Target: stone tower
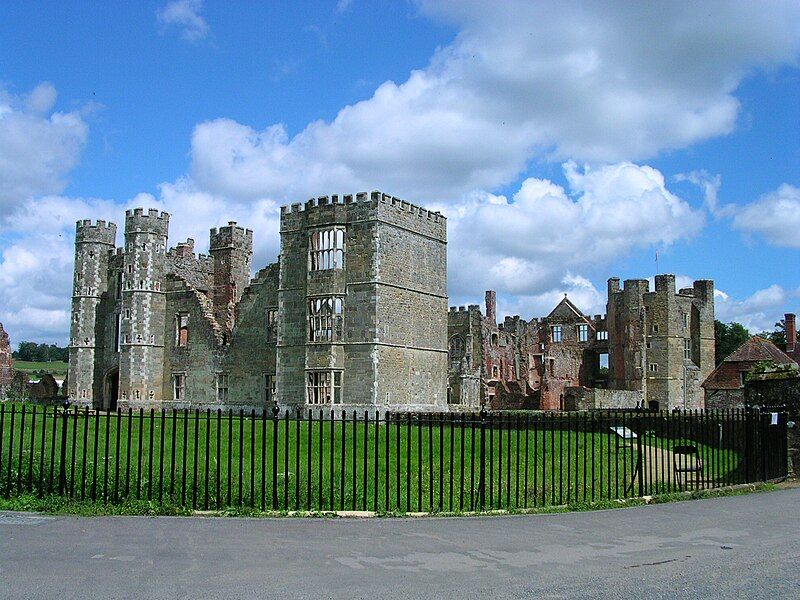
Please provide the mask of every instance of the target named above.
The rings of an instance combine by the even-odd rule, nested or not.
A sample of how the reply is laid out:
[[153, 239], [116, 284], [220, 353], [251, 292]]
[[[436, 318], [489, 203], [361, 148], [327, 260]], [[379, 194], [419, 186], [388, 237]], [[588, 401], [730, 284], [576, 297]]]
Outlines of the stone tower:
[[108, 271], [109, 259], [115, 248], [116, 225], [99, 220], [94, 224], [88, 219], [76, 223], [75, 262], [71, 319], [69, 356], [69, 372], [67, 396], [74, 402], [83, 406], [92, 406], [101, 395], [100, 373], [96, 373], [97, 335], [98, 310], [102, 296], [108, 289]]
[[675, 275], [664, 274], [655, 276], [655, 290], [650, 292], [648, 280], [626, 280], [620, 292], [618, 279], [612, 278], [608, 283], [607, 321], [609, 332], [609, 386], [615, 389], [641, 390], [648, 406], [665, 410], [679, 409], [686, 410], [704, 408], [704, 393], [700, 384], [714, 370], [714, 283], [708, 279], [695, 281], [692, 287], [676, 290]]
[[229, 334], [235, 322], [235, 307], [249, 283], [253, 251], [253, 234], [251, 230], [236, 226], [236, 222], [229, 222], [228, 225], [210, 231], [210, 253], [213, 258], [214, 269], [213, 282], [213, 296], [214, 316], [218, 324]]
[[446, 223], [445, 217], [379, 192], [343, 196], [324, 197], [282, 208], [277, 360], [277, 398], [282, 405], [330, 409], [446, 410], [447, 356]]
[[121, 348], [119, 363], [119, 407], [146, 407], [162, 402], [164, 359], [164, 337], [167, 333], [166, 320], [166, 300], [163, 288], [166, 274], [166, 250], [169, 222], [169, 214], [152, 209], [145, 213], [141, 208], [126, 211], [122, 301]]

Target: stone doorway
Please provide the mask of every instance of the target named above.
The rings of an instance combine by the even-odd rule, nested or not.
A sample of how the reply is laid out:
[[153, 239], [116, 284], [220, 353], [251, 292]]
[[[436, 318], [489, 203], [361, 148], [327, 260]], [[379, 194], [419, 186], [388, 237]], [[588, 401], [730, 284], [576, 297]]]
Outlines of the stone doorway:
[[109, 411], [116, 411], [117, 407], [117, 401], [119, 390], [119, 369], [115, 367], [108, 371], [105, 377], [103, 391], [102, 405], [100, 408]]

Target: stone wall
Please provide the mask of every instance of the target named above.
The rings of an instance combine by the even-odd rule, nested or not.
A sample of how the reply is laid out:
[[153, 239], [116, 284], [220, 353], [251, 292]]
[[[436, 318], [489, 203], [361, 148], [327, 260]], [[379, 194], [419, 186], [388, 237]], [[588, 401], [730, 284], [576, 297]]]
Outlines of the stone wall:
[[[369, 195], [323, 197], [282, 209], [281, 228], [280, 285], [278, 295], [277, 393], [280, 404], [297, 407], [306, 405], [306, 381], [311, 374], [326, 371], [341, 377], [341, 409], [433, 410], [446, 407], [447, 373], [446, 221], [442, 216], [376, 191]], [[330, 297], [342, 300], [341, 334], [331, 341], [309, 340], [308, 304], [311, 299]], [[344, 237], [343, 264], [321, 270], [312, 270], [310, 240], [316, 232], [342, 231]]]
[[580, 410], [625, 409], [634, 409], [642, 407], [643, 395], [641, 391], [621, 390], [578, 387], [566, 387], [565, 392], [565, 409], [571, 411]]
[[3, 392], [10, 387], [13, 380], [14, 372], [13, 368], [12, 351], [9, 341], [9, 337], [3, 327], [2, 323], [0, 323], [0, 399], [3, 395]]

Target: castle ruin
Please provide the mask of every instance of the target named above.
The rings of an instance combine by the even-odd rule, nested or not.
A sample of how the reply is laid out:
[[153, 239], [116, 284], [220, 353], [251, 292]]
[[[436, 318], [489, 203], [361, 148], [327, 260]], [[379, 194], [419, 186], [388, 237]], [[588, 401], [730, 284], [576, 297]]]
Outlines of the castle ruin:
[[702, 280], [676, 292], [673, 275], [657, 275], [653, 292], [647, 280], [608, 280], [607, 315], [587, 316], [565, 296], [547, 316], [527, 321], [515, 315], [498, 324], [495, 292], [487, 291], [485, 316], [477, 305], [447, 309], [446, 217], [377, 191], [353, 195], [322, 197], [280, 208], [280, 258], [251, 277], [253, 232], [232, 222], [210, 231], [209, 255], [196, 254], [192, 238], [168, 248], [169, 214], [139, 209], [126, 211], [123, 246], [116, 247], [116, 225], [102, 221], [77, 223], [68, 387], [68, 397], [79, 404], [106, 410], [155, 407], [262, 410], [275, 404], [290, 412], [313, 407], [338, 414], [345, 410], [435, 411], [473, 410], [485, 405], [495, 409], [573, 410], [583, 408], [703, 408], [702, 382], [714, 367], [713, 282]]
[[209, 255], [196, 255], [192, 238], [168, 249], [169, 214], [152, 210], [135, 209], [126, 212], [123, 247], [116, 248], [116, 225], [102, 221], [77, 222], [68, 394], [76, 403], [101, 409], [182, 407], [261, 409], [276, 403], [287, 409], [446, 410], [447, 361], [446, 219], [440, 215], [376, 191], [369, 194], [323, 197], [280, 209], [280, 261], [262, 268], [251, 280], [252, 232], [233, 222], [210, 231]]
[[708, 280], [695, 281], [692, 288], [677, 290], [674, 275], [657, 275], [655, 279], [655, 290], [650, 292], [648, 280], [626, 280], [622, 289], [618, 278], [608, 279], [607, 315], [586, 316], [565, 296], [547, 316], [526, 321], [518, 316], [506, 317], [502, 323], [497, 324], [495, 292], [487, 290], [485, 317], [477, 305], [450, 308], [448, 323], [450, 371], [449, 380], [450, 402], [475, 408], [485, 404], [495, 409], [521, 409], [560, 410], [582, 408], [607, 408], [698, 409], [704, 407], [704, 391], [701, 384], [714, 368], [714, 319], [713, 282]]

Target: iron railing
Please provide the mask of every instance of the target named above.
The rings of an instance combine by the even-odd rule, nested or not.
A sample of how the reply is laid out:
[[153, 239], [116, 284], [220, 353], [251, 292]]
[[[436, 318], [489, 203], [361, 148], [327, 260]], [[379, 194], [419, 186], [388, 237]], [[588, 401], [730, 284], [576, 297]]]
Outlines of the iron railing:
[[734, 410], [672, 413], [619, 411], [568, 413], [493, 413], [443, 414], [344, 412], [336, 416], [313, 410], [294, 415], [266, 412], [180, 410], [104, 413], [68, 407], [46, 407], [11, 404], [0, 405], [0, 496], [51, 495], [108, 503], [142, 500], [190, 509], [251, 508], [255, 510], [358, 510], [382, 512], [457, 512], [577, 504], [775, 479], [787, 476], [786, 414]]

